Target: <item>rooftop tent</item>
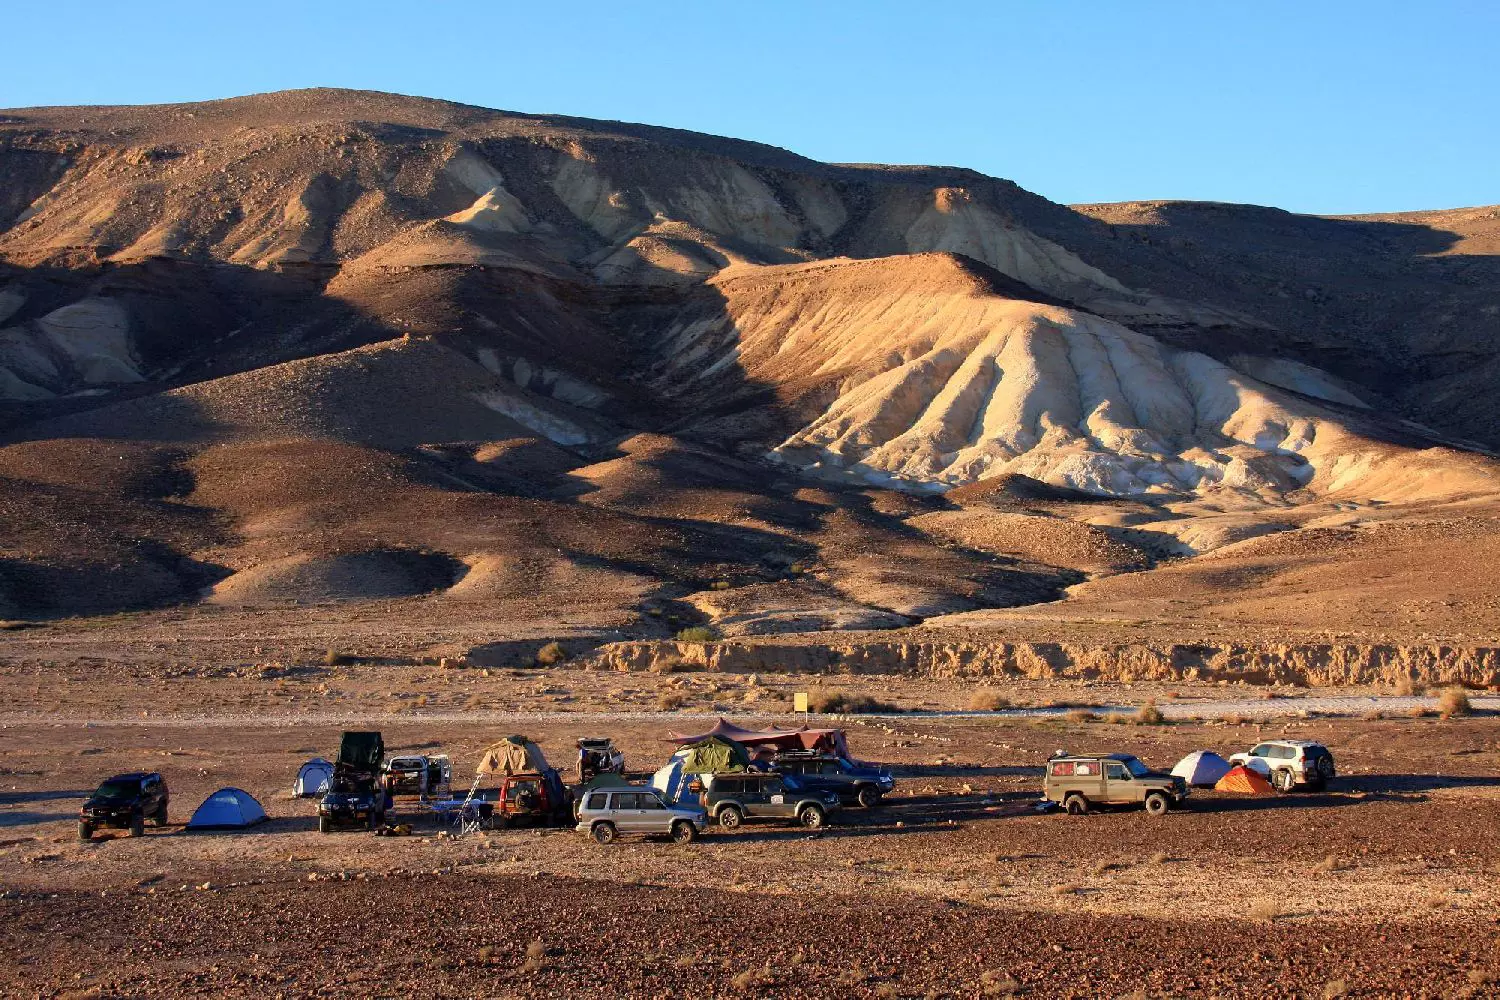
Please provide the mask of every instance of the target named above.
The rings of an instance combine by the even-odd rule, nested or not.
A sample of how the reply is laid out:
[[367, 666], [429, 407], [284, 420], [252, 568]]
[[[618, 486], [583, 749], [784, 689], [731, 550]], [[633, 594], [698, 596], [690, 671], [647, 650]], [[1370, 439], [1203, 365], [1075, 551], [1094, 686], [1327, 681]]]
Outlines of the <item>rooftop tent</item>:
[[683, 773], [690, 774], [716, 773], [747, 770], [750, 764], [749, 756], [742, 744], [720, 736], [711, 736], [684, 747], [673, 755], [683, 757]]
[[1218, 791], [1257, 795], [1273, 795], [1274, 790], [1268, 781], [1258, 773], [1243, 766], [1233, 766], [1213, 787]]
[[486, 748], [482, 753], [476, 769], [476, 775], [531, 773], [543, 773], [552, 769], [536, 743], [521, 735], [512, 735]]
[[750, 730], [736, 725], [721, 717], [712, 729], [693, 735], [670, 734], [667, 741], [681, 745], [696, 743], [712, 737], [724, 738], [748, 747], [768, 746], [777, 749], [797, 749], [820, 750], [848, 757], [847, 747], [843, 731], [835, 728], [784, 730], [780, 729]]
[[320, 757], [305, 762], [299, 770], [293, 791], [295, 797], [303, 798], [316, 796], [326, 791], [333, 774], [334, 764]]
[[1176, 776], [1182, 777], [1189, 786], [1200, 787], [1212, 787], [1229, 772], [1232, 766], [1228, 761], [1212, 751], [1202, 750], [1187, 755], [1172, 768], [1171, 773]]
[[211, 794], [196, 810], [187, 825], [188, 829], [243, 828], [264, 821], [268, 818], [262, 806], [251, 794], [239, 788], [225, 787]]
[[371, 771], [379, 770], [383, 762], [384, 754], [383, 738], [380, 732], [372, 731], [347, 731], [342, 734], [338, 758], [339, 763], [355, 769]]

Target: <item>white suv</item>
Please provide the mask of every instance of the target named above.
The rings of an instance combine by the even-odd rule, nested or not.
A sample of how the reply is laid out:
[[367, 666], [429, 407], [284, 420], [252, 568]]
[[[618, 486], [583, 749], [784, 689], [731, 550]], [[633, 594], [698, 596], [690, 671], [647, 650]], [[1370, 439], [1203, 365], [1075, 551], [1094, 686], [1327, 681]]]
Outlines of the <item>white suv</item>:
[[1333, 755], [1321, 743], [1299, 740], [1274, 740], [1261, 743], [1248, 752], [1236, 753], [1230, 757], [1231, 763], [1240, 764], [1267, 776], [1278, 790], [1291, 793], [1299, 784], [1321, 791], [1336, 774]]

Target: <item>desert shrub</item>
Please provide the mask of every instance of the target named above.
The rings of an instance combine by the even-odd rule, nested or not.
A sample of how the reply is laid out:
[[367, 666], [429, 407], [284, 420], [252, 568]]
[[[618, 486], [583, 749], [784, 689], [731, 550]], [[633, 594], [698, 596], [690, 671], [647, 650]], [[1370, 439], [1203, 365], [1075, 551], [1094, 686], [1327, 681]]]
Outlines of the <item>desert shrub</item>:
[[1146, 862], [1151, 865], [1161, 865], [1166, 863], [1170, 860], [1168, 855], [1164, 852], [1157, 851]]
[[1134, 723], [1140, 725], [1160, 725], [1165, 724], [1166, 720], [1163, 714], [1157, 706], [1154, 700], [1148, 700], [1136, 710], [1133, 719]]
[[1439, 696], [1438, 709], [1441, 718], [1445, 719], [1470, 715], [1473, 709], [1464, 688], [1453, 686], [1443, 690]]
[[1250, 919], [1267, 923], [1275, 921], [1282, 911], [1279, 904], [1269, 899], [1258, 899], [1251, 904], [1248, 911]]
[[1219, 721], [1225, 724], [1238, 726], [1243, 725], [1246, 721], [1245, 717], [1241, 715], [1232, 713], [1221, 716]]
[[1393, 685], [1393, 690], [1396, 695], [1405, 697], [1416, 696], [1425, 693], [1426, 687], [1423, 683], [1412, 677], [1406, 676], [1397, 679]]
[[546, 948], [544, 942], [540, 939], [534, 939], [527, 945], [526, 954], [528, 958], [540, 959], [546, 957]]
[[1323, 1000], [1338, 1000], [1348, 995], [1348, 988], [1344, 979], [1335, 979], [1326, 983], [1322, 991]]
[[688, 699], [684, 693], [679, 691], [664, 691], [659, 694], [656, 703], [659, 710], [668, 711], [679, 709], [687, 703]]
[[1339, 870], [1339, 865], [1338, 858], [1334, 855], [1329, 855], [1321, 862], [1315, 866], [1315, 870], [1321, 872], [1335, 872]]
[[552, 641], [541, 647], [536, 656], [537, 663], [544, 667], [550, 667], [566, 659], [567, 655], [562, 645], [556, 641]]
[[1081, 886], [1074, 884], [1061, 884], [1052, 886], [1051, 891], [1054, 895], [1061, 896], [1074, 895], [1081, 892]]
[[817, 688], [809, 692], [808, 702], [810, 711], [821, 714], [882, 714], [900, 712], [899, 707], [860, 693], [836, 692], [821, 688]]
[[480, 947], [477, 951], [477, 956], [480, 962], [487, 963], [491, 961], [495, 954], [495, 947], [487, 945]]
[[1096, 722], [1100, 721], [1100, 716], [1096, 712], [1086, 709], [1078, 708], [1068, 712], [1065, 717], [1068, 721], [1081, 723], [1086, 722]]
[[1119, 712], [1111, 712], [1106, 715], [1103, 720], [1106, 724], [1115, 725], [1122, 725], [1132, 721], [1131, 717]]
[[1361, 718], [1365, 721], [1381, 721], [1387, 719], [1388, 715], [1384, 710], [1374, 709], [1363, 714]]
[[718, 637], [714, 630], [705, 626], [691, 626], [677, 632], [676, 639], [681, 642], [704, 643], [716, 641]]
[[326, 650], [321, 659], [322, 664], [326, 666], [331, 666], [346, 665], [352, 663], [354, 658], [347, 654], [331, 649]]
[[711, 589], [714, 591], [725, 591], [731, 589], [731, 585], [728, 581], [724, 581], [716, 581], [711, 584]]
[[972, 711], [998, 711], [1012, 707], [1011, 701], [999, 691], [991, 688], [980, 688], [972, 693], [968, 701], [968, 709]]
[[1123, 866], [1107, 861], [1098, 861], [1091, 868], [1091, 874], [1096, 877], [1101, 876], [1107, 873]]
[[980, 993], [984, 996], [1008, 996], [1013, 995], [1020, 991], [1022, 985], [1006, 972], [998, 970], [990, 970], [982, 973], [980, 977]]
[[1406, 713], [1409, 718], [1418, 719], [1426, 717], [1432, 714], [1431, 710], [1423, 706], [1413, 706]]

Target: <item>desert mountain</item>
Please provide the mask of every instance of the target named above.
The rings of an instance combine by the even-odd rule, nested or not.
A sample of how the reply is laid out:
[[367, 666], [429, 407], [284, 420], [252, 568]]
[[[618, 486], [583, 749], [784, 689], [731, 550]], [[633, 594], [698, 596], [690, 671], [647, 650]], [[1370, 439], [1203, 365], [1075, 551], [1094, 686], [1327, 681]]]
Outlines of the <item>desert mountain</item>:
[[[1209, 609], [1252, 561], [1257, 587], [1279, 574], [1278, 553], [1328, 552], [1319, 573], [1361, 572], [1360, 531], [1395, 524], [1456, 525], [1476, 559], [1490, 549], [1500, 427], [1500, 210], [1333, 219], [1244, 206], [1171, 202], [1063, 207], [1005, 181], [957, 168], [823, 164], [763, 145], [646, 126], [517, 114], [386, 94], [312, 90], [175, 106], [16, 109], [0, 118], [0, 616], [43, 616], [204, 602], [253, 607], [421, 597], [453, 614], [554, 617], [651, 636], [701, 622], [729, 635], [1000, 620], [992, 609], [1047, 603], [1065, 614], [1146, 600], [1159, 583]], [[1475, 602], [1484, 584], [1466, 576], [1444, 600]], [[1256, 613], [1291, 623], [1295, 611], [1270, 601]]]

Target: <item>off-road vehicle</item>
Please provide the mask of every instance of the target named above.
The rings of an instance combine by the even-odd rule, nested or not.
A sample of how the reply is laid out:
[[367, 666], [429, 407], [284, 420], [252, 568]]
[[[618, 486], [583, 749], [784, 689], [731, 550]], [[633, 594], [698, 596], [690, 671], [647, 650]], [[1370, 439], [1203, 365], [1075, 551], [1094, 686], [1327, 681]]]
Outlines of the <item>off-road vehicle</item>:
[[839, 808], [839, 797], [835, 792], [802, 787], [795, 778], [764, 772], [745, 772], [703, 775], [704, 790], [699, 798], [708, 815], [726, 829], [738, 828], [746, 819], [790, 819], [812, 830], [825, 825], [829, 813]]
[[1247, 752], [1233, 754], [1230, 758], [1231, 763], [1244, 765], [1267, 776], [1277, 790], [1290, 793], [1300, 785], [1321, 791], [1336, 774], [1334, 758], [1323, 744], [1311, 741], [1295, 740], [1273, 740], [1259, 744]]
[[787, 751], [776, 754], [769, 763], [773, 770], [781, 774], [794, 776], [800, 786], [810, 789], [832, 791], [838, 796], [842, 804], [858, 804], [865, 807], [875, 807], [894, 787], [894, 780], [888, 769], [865, 764], [858, 764], [840, 756], [814, 751]]
[[330, 833], [335, 827], [362, 824], [374, 831], [383, 825], [389, 797], [381, 782], [381, 771], [384, 754], [383, 738], [379, 732], [346, 731], [342, 734], [339, 752], [327, 790], [318, 806], [319, 832]]
[[578, 810], [577, 832], [587, 833], [601, 844], [611, 843], [618, 835], [630, 833], [669, 835], [676, 843], [689, 843], [695, 840], [709, 820], [703, 809], [686, 805], [667, 804], [657, 791], [647, 786], [597, 788], [585, 796]]
[[158, 827], [166, 825], [169, 796], [167, 784], [159, 773], [135, 772], [113, 776], [105, 780], [80, 808], [77, 831], [79, 840], [90, 841], [96, 829], [107, 827], [128, 829], [131, 836], [143, 836], [145, 820], [149, 819]]
[[1162, 815], [1172, 808], [1184, 805], [1189, 792], [1186, 782], [1180, 777], [1152, 770], [1131, 754], [1059, 754], [1047, 762], [1043, 791], [1044, 799], [1060, 804], [1070, 814], [1081, 815], [1098, 806], [1143, 804], [1148, 814]]
[[451, 763], [448, 755], [437, 755], [431, 756], [411, 754], [392, 756], [383, 766], [382, 785], [390, 795], [415, 796], [420, 798], [439, 797], [448, 793], [451, 785]]
[[587, 737], [577, 740], [578, 756], [576, 766], [577, 780], [581, 784], [600, 774], [607, 773], [623, 774], [625, 770], [625, 759], [623, 753], [616, 748], [609, 737]]
[[501, 828], [512, 826], [547, 826], [566, 821], [570, 813], [570, 796], [555, 770], [549, 769], [544, 773], [522, 773], [502, 776], [493, 797], [486, 793], [483, 798], [492, 804], [489, 819], [490, 825]]

